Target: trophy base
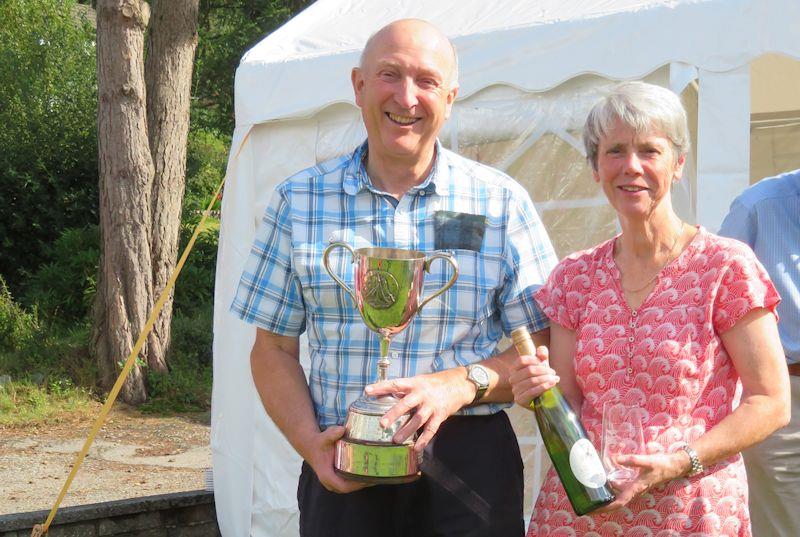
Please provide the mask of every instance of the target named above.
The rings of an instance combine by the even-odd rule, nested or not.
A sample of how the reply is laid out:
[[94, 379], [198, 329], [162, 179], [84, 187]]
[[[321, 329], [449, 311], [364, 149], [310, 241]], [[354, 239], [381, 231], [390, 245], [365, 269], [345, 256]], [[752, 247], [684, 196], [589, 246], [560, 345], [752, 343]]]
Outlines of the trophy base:
[[336, 442], [334, 468], [337, 473], [347, 479], [359, 482], [373, 484], [396, 484], [409, 483], [418, 479], [421, 475], [419, 468], [419, 458], [414, 450], [412, 444], [385, 444], [370, 442], [357, 441], [345, 438]]

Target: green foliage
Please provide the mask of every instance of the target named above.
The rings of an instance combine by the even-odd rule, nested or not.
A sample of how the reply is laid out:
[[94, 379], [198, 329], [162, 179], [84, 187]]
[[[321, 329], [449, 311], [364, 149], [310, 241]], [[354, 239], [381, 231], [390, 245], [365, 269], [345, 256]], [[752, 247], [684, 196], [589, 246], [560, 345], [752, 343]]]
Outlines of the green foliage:
[[[90, 310], [99, 258], [97, 164], [95, 31], [74, 9], [75, 0], [0, 0], [0, 177], [0, 271], [9, 281], [0, 280], [0, 374], [14, 378], [0, 387], [0, 421], [34, 419], [76, 401], [88, 401], [98, 377], [91, 350]], [[193, 77], [192, 123], [187, 152], [187, 183], [182, 215], [181, 249], [185, 246], [224, 173], [233, 125], [233, 78], [238, 61], [246, 50], [309, 4], [312, 0], [232, 0], [222, 3], [200, 0], [199, 40]], [[147, 372], [150, 411], [178, 411], [209, 408], [210, 402], [213, 291], [219, 221], [209, 217], [176, 284], [169, 375]], [[93, 0], [77, 0], [82, 4], [96, 5]]]
[[193, 79], [193, 92], [192, 123], [199, 127], [225, 133], [232, 132], [234, 125], [233, 102], [233, 85], [235, 70], [243, 53], [302, 10], [312, 4], [313, 0], [232, 0], [222, 3], [209, 0], [200, 0], [199, 35]]
[[169, 374], [161, 374], [149, 371], [147, 377], [149, 400], [140, 408], [144, 411], [157, 413], [170, 412], [183, 412], [209, 409], [211, 400], [212, 350], [213, 333], [212, 328], [213, 313], [210, 303], [206, 303], [206, 307], [197, 309], [193, 315], [178, 315], [172, 321], [172, 342], [168, 361], [170, 369]]
[[[187, 186], [184, 200], [179, 252], [183, 251], [218, 185], [224, 176], [229, 142], [228, 138], [206, 131], [198, 130], [190, 133], [187, 154]], [[199, 235], [176, 284], [174, 309], [176, 321], [183, 316], [193, 316], [202, 310], [211, 310], [213, 302], [213, 288], [215, 275], [219, 220], [209, 216], [203, 230]], [[219, 210], [218, 200], [211, 210]], [[175, 343], [173, 335], [173, 348]]]
[[4, 202], [0, 214], [0, 272], [8, 278], [11, 290], [18, 290], [24, 275], [38, 265], [43, 245], [55, 239], [65, 228], [82, 226], [97, 219], [96, 120], [96, 79], [94, 31], [89, 23], [76, 14], [72, 0], [4, 0], [0, 5], [0, 123], [3, 127], [0, 131], [0, 198]]
[[[212, 309], [216, 259], [218, 243], [218, 231], [214, 229], [208, 229], [199, 234], [192, 251], [176, 283], [175, 293], [174, 310], [176, 317], [195, 315], [198, 310]], [[191, 234], [192, 230], [188, 227], [182, 229], [182, 248]]]
[[44, 246], [44, 261], [26, 281], [24, 297], [25, 304], [36, 304], [41, 318], [49, 324], [57, 323], [64, 324], [77, 322], [87, 318], [96, 290], [96, 281], [100, 252], [99, 228], [95, 225], [88, 225], [82, 228], [73, 228], [64, 230], [54, 243]]
[[[16, 352], [27, 347], [35, 338], [39, 329], [38, 319], [35, 313], [28, 313], [14, 301], [4, 279], [0, 275], [0, 357], [7, 354]], [[2, 368], [2, 358], [0, 358], [0, 372]]]
[[76, 386], [67, 380], [56, 380], [47, 385], [39, 385], [26, 380], [10, 382], [0, 385], [0, 425], [15, 425], [47, 420], [65, 412], [86, 411], [90, 409], [93, 400], [90, 392], [83, 388]]
[[[189, 133], [187, 152], [186, 179], [186, 191], [183, 204], [182, 222], [186, 225], [196, 225], [200, 218], [201, 213], [207, 208], [209, 201], [225, 174], [230, 140], [228, 136], [219, 135], [207, 130], [197, 129]], [[219, 201], [212, 209], [219, 209]]]
[[4, 424], [43, 419], [59, 411], [72, 409], [87, 403], [90, 398], [90, 390], [95, 384], [97, 375], [94, 361], [89, 350], [90, 331], [88, 325], [84, 324], [65, 329], [43, 329], [38, 322], [36, 312], [30, 313], [16, 303], [0, 277], [0, 375], [3, 379], [0, 383], [0, 424]]
[[0, 350], [0, 374], [8, 374], [17, 379], [26, 379], [38, 383], [64, 380], [91, 389], [95, 386], [97, 379], [97, 369], [91, 350], [91, 332], [88, 324], [82, 324], [74, 327], [42, 329], [38, 327], [31, 338], [26, 340], [18, 349]]

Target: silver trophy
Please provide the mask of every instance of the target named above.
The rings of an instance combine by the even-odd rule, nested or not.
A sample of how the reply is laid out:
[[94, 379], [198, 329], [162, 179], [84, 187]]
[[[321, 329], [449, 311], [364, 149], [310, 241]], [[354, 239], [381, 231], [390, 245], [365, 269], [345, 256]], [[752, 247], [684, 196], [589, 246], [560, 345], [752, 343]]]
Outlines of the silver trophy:
[[[391, 338], [405, 328], [414, 316], [424, 305], [451, 287], [458, 277], [458, 265], [450, 253], [436, 253], [429, 257], [420, 251], [386, 248], [365, 248], [355, 249], [343, 242], [334, 242], [324, 250], [323, 265], [332, 278], [349, 293], [356, 305], [366, 326], [380, 336], [380, 356], [377, 380], [387, 380], [387, 371], [390, 363], [388, 353]], [[410, 414], [403, 415], [385, 429], [380, 424], [379, 419], [400, 400], [393, 396], [367, 397], [363, 395], [349, 407], [344, 437], [337, 441], [334, 466], [337, 473], [349, 479], [374, 484], [408, 483], [419, 477], [419, 460], [413, 449], [414, 437], [409, 438], [402, 444], [392, 443], [392, 437], [411, 418]], [[443, 259], [453, 266], [453, 275], [445, 285], [427, 298], [421, 300], [425, 272], [430, 273], [430, 265], [436, 259]], [[350, 288], [329, 267], [329, 254], [339, 247], [349, 251], [355, 265], [354, 288]]]

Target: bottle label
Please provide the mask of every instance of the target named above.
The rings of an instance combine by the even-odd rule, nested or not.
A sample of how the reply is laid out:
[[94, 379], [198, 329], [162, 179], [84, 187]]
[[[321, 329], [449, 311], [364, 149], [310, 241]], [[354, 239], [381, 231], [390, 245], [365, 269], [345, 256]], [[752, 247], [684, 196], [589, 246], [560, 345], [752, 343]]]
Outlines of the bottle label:
[[596, 450], [590, 441], [586, 438], [582, 438], [575, 443], [570, 450], [569, 459], [570, 466], [573, 473], [577, 480], [586, 487], [597, 488], [603, 487], [606, 484], [607, 476], [601, 460]]

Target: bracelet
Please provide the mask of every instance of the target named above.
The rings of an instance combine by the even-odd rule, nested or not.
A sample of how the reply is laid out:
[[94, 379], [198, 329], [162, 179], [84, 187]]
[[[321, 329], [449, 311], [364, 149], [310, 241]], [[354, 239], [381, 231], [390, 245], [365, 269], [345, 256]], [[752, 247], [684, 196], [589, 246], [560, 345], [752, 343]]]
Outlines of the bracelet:
[[686, 476], [691, 477], [697, 475], [703, 472], [704, 468], [695, 450], [686, 443], [682, 443], [679, 447], [681, 449], [689, 456], [690, 460], [690, 469]]

